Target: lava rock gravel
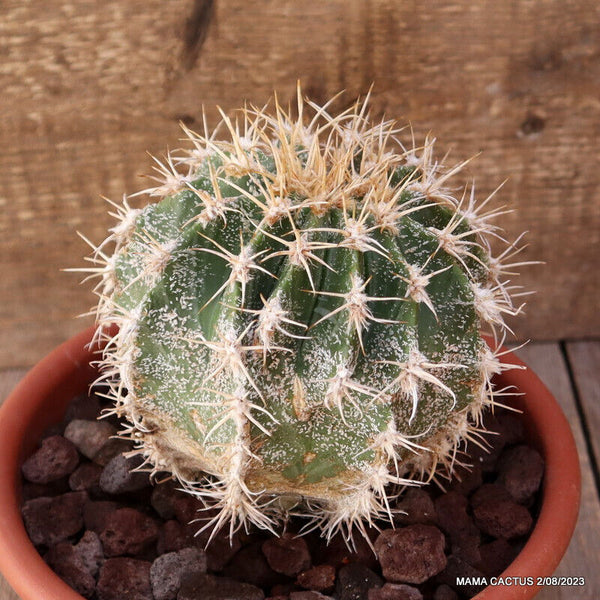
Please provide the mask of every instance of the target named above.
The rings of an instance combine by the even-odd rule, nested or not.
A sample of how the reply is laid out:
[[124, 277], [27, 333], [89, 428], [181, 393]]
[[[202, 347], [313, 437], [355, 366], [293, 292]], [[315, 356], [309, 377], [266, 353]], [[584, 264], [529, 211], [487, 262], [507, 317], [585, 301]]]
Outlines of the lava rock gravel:
[[181, 491], [166, 475], [162, 483], [152, 483], [129, 442], [115, 438], [118, 423], [108, 420], [96, 421], [106, 403], [100, 395], [78, 396], [69, 407], [64, 423], [52, 427], [42, 438], [38, 449], [23, 463], [23, 520], [30, 538], [51, 569], [88, 600], [424, 600], [466, 600], [481, 590], [476, 586], [457, 586], [456, 577], [499, 575], [516, 556], [531, 531], [539, 508], [539, 493], [544, 471], [543, 457], [525, 443], [522, 424], [516, 415], [498, 410], [485, 424], [497, 434], [488, 438], [492, 451], [484, 453], [476, 446], [471, 455], [472, 469], [461, 468], [444, 491], [433, 485], [407, 488], [394, 504], [394, 528], [387, 521], [368, 531], [368, 540], [357, 532], [351, 547], [340, 534], [326, 544], [314, 532], [302, 537], [296, 535], [303, 523], [291, 520], [280, 537], [258, 531], [238, 532], [230, 539], [228, 530], [219, 531], [207, 545], [212, 532], [201, 531], [202, 503]]

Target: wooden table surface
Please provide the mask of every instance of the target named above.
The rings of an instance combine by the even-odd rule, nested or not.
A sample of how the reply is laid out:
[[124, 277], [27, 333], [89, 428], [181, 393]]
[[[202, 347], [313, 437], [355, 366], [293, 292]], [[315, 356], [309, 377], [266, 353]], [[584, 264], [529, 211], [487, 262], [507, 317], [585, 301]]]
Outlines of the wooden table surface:
[[[537, 600], [597, 600], [600, 596], [600, 476], [598, 469], [600, 462], [600, 340], [562, 343], [532, 343], [517, 352], [541, 378], [555, 395], [571, 424], [579, 452], [582, 472], [582, 499], [579, 520], [570, 546], [555, 574], [559, 575], [585, 577], [585, 587], [546, 587], [537, 596]], [[0, 401], [4, 399], [24, 374], [23, 369], [12, 369], [0, 372]], [[19, 600], [6, 581], [0, 576], [0, 600]]]

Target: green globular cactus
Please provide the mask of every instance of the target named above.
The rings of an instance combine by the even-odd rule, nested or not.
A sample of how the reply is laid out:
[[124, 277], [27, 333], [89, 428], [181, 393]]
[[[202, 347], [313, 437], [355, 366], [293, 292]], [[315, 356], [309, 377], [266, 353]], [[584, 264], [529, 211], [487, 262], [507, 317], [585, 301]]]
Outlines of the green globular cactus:
[[248, 522], [269, 530], [290, 514], [302, 514], [328, 538], [340, 529], [348, 533], [390, 513], [389, 498], [404, 486], [450, 473], [463, 440], [480, 438], [482, 410], [496, 401], [490, 377], [507, 367], [481, 337], [482, 324], [503, 335], [503, 315], [517, 313], [504, 280], [514, 265], [502, 264], [517, 251], [512, 243], [498, 259], [490, 256], [488, 238], [498, 231], [489, 221], [500, 212], [476, 206], [472, 190], [455, 198], [446, 184], [461, 165], [447, 171], [433, 159], [431, 139], [420, 148], [406, 149], [395, 140], [399, 130], [393, 122], [370, 124], [364, 101], [335, 117], [299, 94], [297, 119], [276, 103], [273, 112], [245, 108], [236, 122], [224, 115], [221, 127], [227, 130], [227, 142], [186, 130], [194, 147], [184, 155], [158, 163], [159, 185], [139, 193], [159, 199], [141, 209], [131, 209], [126, 199], [116, 208], [119, 221], [94, 255], [101, 281], [97, 289], [99, 335], [105, 339], [102, 380], [109, 381], [116, 412], [128, 422], [126, 430], [155, 472], [172, 472], [184, 488], [212, 505], [215, 530], [228, 522], [231, 532]]

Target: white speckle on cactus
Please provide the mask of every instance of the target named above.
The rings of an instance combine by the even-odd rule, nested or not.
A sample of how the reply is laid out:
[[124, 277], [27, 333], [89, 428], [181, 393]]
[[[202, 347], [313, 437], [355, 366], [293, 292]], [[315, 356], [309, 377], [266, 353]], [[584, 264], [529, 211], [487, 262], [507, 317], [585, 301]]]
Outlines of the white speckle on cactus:
[[422, 435], [414, 436], [407, 436], [398, 431], [396, 425], [395, 420], [391, 419], [388, 423], [386, 428], [375, 436], [373, 441], [369, 448], [387, 458], [386, 464], [394, 464], [396, 473], [402, 472], [398, 467], [399, 455], [399, 450], [405, 450], [416, 455], [423, 453], [429, 452], [429, 449], [425, 446], [420, 445], [412, 440], [423, 436]]
[[272, 225], [285, 216], [289, 214], [292, 207], [291, 200], [287, 197], [282, 197], [278, 195], [272, 195], [274, 196], [269, 196], [267, 205], [264, 212], [264, 218], [267, 225]]
[[213, 187], [215, 191], [214, 197], [204, 190], [197, 189], [188, 183], [188, 187], [200, 200], [204, 207], [193, 220], [205, 225], [210, 222], [219, 218], [226, 222], [226, 214], [229, 209], [227, 206], [227, 201], [222, 196], [214, 172], [211, 167], [211, 176], [213, 180]]
[[205, 379], [208, 381], [215, 379], [224, 371], [228, 374], [230, 374], [237, 378], [247, 378], [252, 384], [252, 380], [247, 370], [243, 356], [244, 352], [250, 349], [255, 349], [255, 346], [244, 346], [242, 341], [247, 332], [247, 328], [239, 336], [236, 331], [230, 328], [225, 329], [217, 328], [216, 333], [219, 339], [217, 340], [207, 340], [201, 335], [196, 339], [191, 341], [198, 342], [211, 351], [213, 358], [211, 366], [211, 370]]
[[274, 235], [265, 230], [263, 232], [269, 237], [288, 247], [287, 250], [272, 252], [265, 257], [265, 260], [279, 256], [286, 256], [292, 265], [301, 267], [306, 273], [309, 279], [312, 289], [315, 290], [315, 287], [311, 272], [310, 261], [315, 261], [325, 267], [332, 271], [334, 270], [322, 259], [314, 252], [330, 247], [335, 247], [335, 244], [310, 241], [308, 233], [301, 233], [293, 223], [293, 219], [289, 219], [292, 225], [293, 240], [288, 240]]
[[133, 209], [128, 206], [127, 197], [124, 193], [121, 207], [107, 199], [116, 209], [117, 213], [108, 213], [112, 216], [118, 219], [118, 222], [113, 228], [109, 229], [113, 235], [112, 239], [115, 243], [117, 247], [121, 247], [125, 243], [130, 240], [136, 226], [136, 221], [141, 211], [140, 209]]
[[373, 239], [369, 234], [370, 230], [375, 230], [377, 226], [369, 228], [365, 226], [365, 219], [369, 212], [365, 211], [363, 219], [346, 218], [345, 228], [341, 231], [345, 237], [340, 246], [358, 250], [362, 252], [370, 251], [374, 251], [386, 257], [387, 253], [380, 243]]
[[141, 256], [142, 267], [141, 276], [148, 285], [152, 285], [160, 276], [173, 256], [173, 253], [177, 246], [177, 240], [169, 240], [165, 242], [159, 242], [152, 238], [149, 234], [144, 234], [146, 251]]
[[336, 408], [339, 412], [344, 423], [346, 423], [344, 416], [344, 405], [347, 400], [356, 410], [361, 411], [360, 404], [356, 392], [366, 395], [373, 398], [377, 397], [379, 393], [377, 389], [369, 387], [359, 382], [352, 379], [352, 370], [345, 366], [340, 366], [334, 376], [326, 380], [329, 385], [325, 394], [324, 403], [327, 408]]
[[274, 351], [276, 347], [273, 342], [275, 332], [279, 332], [286, 336], [297, 339], [309, 339], [309, 337], [290, 333], [281, 325], [286, 324], [306, 329], [306, 325], [288, 318], [288, 313], [282, 307], [278, 295], [266, 300], [261, 294], [261, 299], [264, 306], [260, 310], [243, 309], [244, 311], [258, 315], [257, 323], [255, 331], [255, 338], [257, 346], [262, 347], [263, 357], [263, 363], [265, 362], [267, 353]]
[[263, 250], [253, 254], [251, 246], [243, 246], [238, 254], [236, 254], [228, 250], [214, 240], [202, 234], [199, 234], [205, 239], [215, 246], [217, 250], [211, 248], [199, 247], [193, 249], [197, 251], [210, 253], [223, 259], [228, 263], [230, 270], [230, 274], [226, 280], [222, 285], [205, 304], [207, 305], [218, 296], [228, 287], [237, 282], [241, 284], [242, 298], [242, 306], [244, 306], [245, 294], [247, 284], [252, 278], [252, 270], [258, 270], [272, 277], [276, 277], [266, 269], [255, 262], [255, 260], [269, 250]]
[[485, 382], [489, 382], [492, 380], [493, 376], [501, 373], [503, 369], [503, 365], [496, 354], [489, 347], [485, 346], [481, 348], [479, 355], [479, 368]]
[[423, 267], [416, 266], [407, 263], [406, 267], [408, 271], [408, 277], [396, 275], [401, 279], [407, 283], [408, 285], [405, 297], [409, 297], [416, 302], [425, 304], [437, 318], [435, 307], [426, 289], [431, 279], [435, 276], [450, 269], [451, 265], [423, 275]]
[[393, 300], [402, 301], [404, 298], [387, 297], [383, 298], [367, 296], [364, 292], [369, 281], [363, 281], [359, 274], [352, 273], [350, 277], [351, 285], [351, 289], [346, 293], [342, 293], [326, 291], [313, 292], [320, 295], [337, 297], [341, 298], [345, 301], [339, 307], [329, 312], [311, 325], [311, 329], [323, 321], [332, 317], [341, 311], [348, 310], [348, 329], [356, 332], [358, 336], [361, 348], [364, 354], [364, 348], [361, 334], [367, 326], [369, 321], [380, 323], [391, 323], [395, 320], [375, 318], [368, 306], [368, 301], [388, 301]]
[[166, 157], [166, 164], [162, 162], [156, 157], [151, 157], [156, 164], [153, 169], [159, 176], [149, 176], [149, 178], [157, 182], [159, 185], [142, 190], [131, 195], [133, 197], [146, 194], [150, 196], [163, 197], [174, 194], [182, 190], [190, 180], [190, 174], [185, 175], [179, 172], [170, 155]]
[[427, 229], [437, 237], [439, 245], [438, 247], [458, 260], [470, 276], [472, 276], [471, 272], [466, 262], [467, 257], [474, 260], [485, 268], [488, 268], [473, 251], [475, 247], [480, 247], [480, 245], [472, 239], [474, 231], [470, 230], [460, 233], [454, 233], [464, 221], [464, 216], [460, 213], [455, 213], [446, 226], [442, 229], [438, 229], [434, 227], [430, 227]]
[[477, 283], [472, 283], [471, 287], [473, 292], [475, 308], [480, 318], [495, 329], [497, 327], [510, 331], [503, 318], [504, 313], [515, 317], [522, 310], [523, 305], [515, 308], [506, 294], [506, 287], [500, 284], [493, 287], [481, 285]]
[[402, 394], [412, 402], [412, 408], [409, 419], [409, 425], [416, 416], [420, 396], [419, 391], [420, 382], [427, 382], [432, 384], [447, 393], [452, 399], [454, 404], [456, 401], [455, 393], [437, 377], [430, 372], [435, 369], [465, 368], [464, 365], [448, 363], [434, 363], [430, 361], [418, 350], [413, 348], [409, 351], [408, 361], [380, 361], [383, 363], [401, 367], [402, 371], [380, 394], [385, 393], [388, 389], [392, 389], [397, 386]]

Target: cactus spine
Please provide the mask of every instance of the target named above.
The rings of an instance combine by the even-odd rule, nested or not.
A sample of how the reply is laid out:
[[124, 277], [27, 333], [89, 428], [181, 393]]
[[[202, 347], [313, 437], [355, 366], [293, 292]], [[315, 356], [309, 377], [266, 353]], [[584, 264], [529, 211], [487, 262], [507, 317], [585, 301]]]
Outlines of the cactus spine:
[[395, 141], [398, 130], [393, 122], [370, 124], [364, 101], [335, 117], [299, 94], [297, 120], [276, 103], [274, 113], [244, 108], [235, 122], [224, 114], [220, 128], [227, 129], [227, 142], [185, 130], [194, 147], [184, 155], [157, 164], [158, 186], [140, 192], [160, 199], [142, 209], [131, 209], [126, 199], [117, 208], [118, 223], [96, 251], [99, 334], [106, 339], [101, 379], [109, 381], [116, 412], [127, 419], [127, 431], [154, 470], [172, 472], [186, 489], [219, 510], [211, 522], [217, 528], [228, 522], [231, 532], [248, 522], [270, 530], [287, 514], [302, 514], [327, 537], [340, 530], [348, 533], [390, 513], [389, 497], [401, 487], [451, 471], [462, 440], [479, 438], [481, 411], [495, 401], [490, 377], [508, 367], [481, 339], [481, 323], [503, 336], [505, 314], [517, 314], [504, 279], [514, 265], [504, 264], [516, 251], [513, 243], [499, 259], [490, 257], [488, 237], [498, 233], [491, 221], [499, 212], [476, 206], [472, 190], [455, 199], [446, 183], [462, 165], [447, 171], [433, 159], [432, 142], [406, 150]]

